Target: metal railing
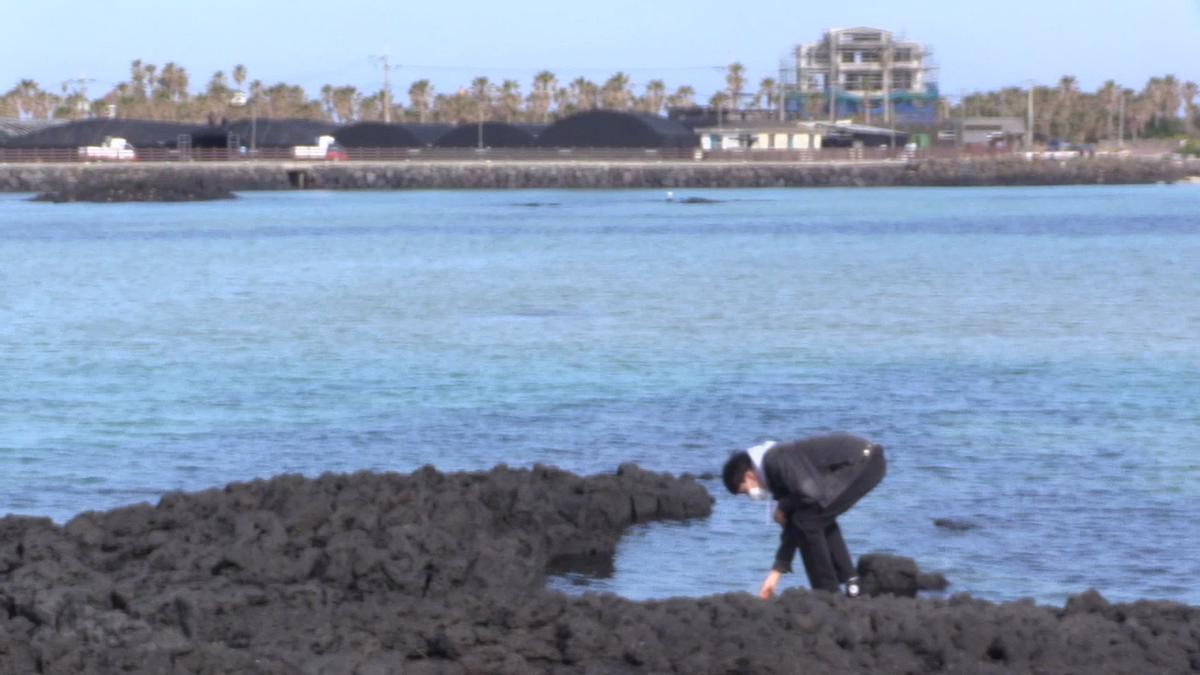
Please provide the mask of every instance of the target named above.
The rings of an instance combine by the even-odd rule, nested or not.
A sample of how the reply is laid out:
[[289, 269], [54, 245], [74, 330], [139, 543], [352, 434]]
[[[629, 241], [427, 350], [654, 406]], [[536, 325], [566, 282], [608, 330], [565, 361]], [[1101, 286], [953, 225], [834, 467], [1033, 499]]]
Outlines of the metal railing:
[[825, 148], [814, 150], [704, 150], [685, 148], [636, 149], [620, 148], [487, 148], [350, 148], [329, 153], [325, 158], [297, 158], [291, 148], [259, 148], [252, 152], [220, 148], [193, 148], [189, 149], [151, 148], [136, 149], [134, 159], [100, 159], [84, 155], [76, 148], [33, 149], [0, 147], [0, 163], [107, 163], [148, 162], [252, 162], [256, 161], [318, 163], [338, 161], [401, 162], [671, 162], [866, 162], [1019, 157], [1025, 156], [1023, 152], [980, 148], [939, 147], [912, 149], [883, 147]]

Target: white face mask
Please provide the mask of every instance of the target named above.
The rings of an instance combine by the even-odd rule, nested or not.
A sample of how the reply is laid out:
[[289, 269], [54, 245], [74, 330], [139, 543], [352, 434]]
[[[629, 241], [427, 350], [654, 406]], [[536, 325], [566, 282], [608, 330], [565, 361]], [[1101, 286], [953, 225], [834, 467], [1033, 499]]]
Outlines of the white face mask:
[[769, 496], [768, 491], [758, 486], [749, 489], [747, 496], [753, 501], [765, 501]]

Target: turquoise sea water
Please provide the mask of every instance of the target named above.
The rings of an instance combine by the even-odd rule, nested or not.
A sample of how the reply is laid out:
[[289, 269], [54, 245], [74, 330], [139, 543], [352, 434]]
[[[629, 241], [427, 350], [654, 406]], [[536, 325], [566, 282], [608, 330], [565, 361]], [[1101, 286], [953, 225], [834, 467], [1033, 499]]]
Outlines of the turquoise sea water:
[[[889, 448], [890, 475], [842, 521], [853, 552], [896, 551], [947, 574], [955, 589], [994, 599], [1025, 597], [1053, 603], [1091, 586], [1113, 599], [1164, 598], [1200, 603], [1200, 186], [1043, 188], [692, 191], [718, 204], [670, 204], [656, 191], [246, 193], [233, 202], [174, 205], [48, 205], [0, 194], [0, 513], [46, 514], [61, 522], [75, 514], [280, 472], [410, 470], [427, 463], [449, 470], [546, 463], [585, 473], [611, 471], [624, 460], [672, 472], [717, 472], [727, 452], [768, 437], [785, 438], [838, 429], [868, 434]], [[755, 590], [771, 561], [777, 534], [761, 506], [734, 500], [709, 480], [717, 511], [707, 522], [637, 527], [623, 542], [612, 579], [555, 579], [556, 587], [611, 591], [637, 598]], [[940, 516], [968, 521], [976, 528], [956, 534], [932, 526]]]

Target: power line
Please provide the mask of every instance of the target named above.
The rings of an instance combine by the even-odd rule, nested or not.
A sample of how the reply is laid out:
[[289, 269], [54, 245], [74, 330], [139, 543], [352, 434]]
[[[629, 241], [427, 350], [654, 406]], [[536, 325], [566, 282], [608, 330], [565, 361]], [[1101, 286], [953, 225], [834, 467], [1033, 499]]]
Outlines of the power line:
[[384, 119], [384, 123], [391, 123], [390, 85], [389, 80], [390, 71], [394, 68], [400, 68], [389, 64], [390, 56], [386, 49], [384, 54], [370, 57], [373, 62], [381, 64], [383, 75], [383, 87], [382, 91]]

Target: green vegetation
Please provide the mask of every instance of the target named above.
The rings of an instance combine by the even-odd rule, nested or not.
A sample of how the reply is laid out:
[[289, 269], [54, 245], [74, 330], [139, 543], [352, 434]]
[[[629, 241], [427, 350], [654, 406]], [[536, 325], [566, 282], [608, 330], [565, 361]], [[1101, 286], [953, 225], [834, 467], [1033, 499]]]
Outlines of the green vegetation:
[[[1196, 135], [1200, 127], [1196, 103], [1198, 88], [1195, 82], [1181, 82], [1172, 75], [1150, 79], [1140, 91], [1121, 87], [1110, 79], [1094, 93], [1081, 92], [1074, 77], [1064, 76], [1055, 87], [1034, 87], [1035, 133], [1043, 139], [1057, 138], [1079, 143], [1091, 143], [1119, 138], [1123, 115], [1125, 138], [1135, 140], [1142, 138], [1166, 138]], [[1012, 87], [995, 92], [981, 92], [965, 96], [960, 105], [950, 110], [950, 115], [1026, 117], [1029, 90]]]
[[[351, 85], [324, 85], [314, 99], [301, 86], [250, 80], [243, 65], [214, 73], [200, 92], [192, 93], [188, 71], [172, 62], [159, 67], [136, 59], [131, 65], [129, 78], [97, 98], [91, 98], [79, 81], [63, 83], [60, 93], [47, 92], [32, 80], [23, 80], [0, 97], [0, 117], [35, 119], [71, 119], [107, 115], [113, 105], [119, 117], [201, 122], [248, 116], [320, 119], [341, 123], [384, 120], [384, 102], [391, 100], [390, 118], [397, 121], [459, 123], [486, 120], [540, 124], [575, 112], [600, 108], [661, 113], [665, 107], [694, 105], [696, 91], [685, 84], [670, 91], [664, 81], [654, 78], [637, 89], [626, 74], [619, 71], [599, 84], [581, 76], [563, 84], [552, 71], [544, 70], [534, 76], [527, 94], [515, 79], [496, 83], [485, 77], [476, 77], [468, 86], [451, 93], [438, 93], [428, 79], [416, 80], [407, 89], [407, 105], [380, 91], [364, 92]], [[1034, 86], [1035, 132], [1040, 138], [1085, 142], [1117, 139], [1123, 123], [1125, 139], [1195, 137], [1200, 129], [1196, 104], [1198, 85], [1169, 76], [1151, 78], [1141, 90], [1124, 88], [1109, 80], [1094, 93], [1081, 92], [1074, 77], [1064, 76], [1055, 87]], [[727, 109], [744, 106], [773, 108], [779, 102], [780, 84], [768, 76], [750, 94], [745, 66], [736, 62], [725, 69], [726, 88], [714, 94], [707, 103]], [[1029, 90], [1013, 87], [991, 92], [978, 92], [964, 97], [958, 106], [944, 106], [943, 115], [1025, 116]], [[238, 91], [244, 91], [249, 101], [241, 108], [231, 102]]]

